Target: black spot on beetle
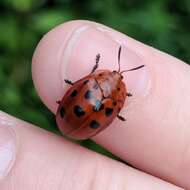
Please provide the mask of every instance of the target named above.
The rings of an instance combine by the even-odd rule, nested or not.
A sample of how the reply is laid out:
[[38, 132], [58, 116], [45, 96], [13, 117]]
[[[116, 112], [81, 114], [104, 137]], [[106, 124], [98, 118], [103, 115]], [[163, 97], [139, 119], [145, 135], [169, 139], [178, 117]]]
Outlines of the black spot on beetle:
[[86, 80], [82, 83], [85, 84], [86, 84], [90, 81], [88, 80]]
[[88, 90], [87, 90], [84, 96], [86, 100], [87, 99], [91, 99], [93, 96], [92, 91]]
[[74, 107], [74, 112], [77, 117], [80, 117], [85, 115], [85, 112], [80, 106], [76, 105]]
[[120, 91], [120, 87], [118, 87], [117, 90]]
[[97, 120], [93, 120], [90, 122], [90, 126], [92, 129], [96, 129], [100, 126], [99, 122], [95, 121]]
[[71, 95], [69, 96], [74, 97], [77, 95], [77, 90], [74, 90], [71, 94]]
[[63, 118], [65, 114], [65, 109], [62, 107], [61, 106], [60, 113], [61, 117]]
[[113, 108], [111, 108], [107, 107], [105, 110], [105, 114], [106, 116], [110, 116], [113, 112]]
[[101, 73], [98, 75], [101, 77], [104, 75]]

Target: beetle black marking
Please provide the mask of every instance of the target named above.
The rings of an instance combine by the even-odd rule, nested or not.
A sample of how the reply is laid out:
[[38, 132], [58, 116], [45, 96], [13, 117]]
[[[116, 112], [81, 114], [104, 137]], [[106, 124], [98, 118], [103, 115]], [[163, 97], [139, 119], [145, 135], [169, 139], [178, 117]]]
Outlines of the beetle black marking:
[[93, 96], [92, 91], [88, 90], [87, 90], [84, 96], [86, 100], [87, 99], [91, 99]]
[[97, 120], [93, 120], [90, 122], [90, 126], [92, 129], [96, 129], [100, 126], [99, 122], [95, 121]]
[[74, 110], [73, 110], [76, 116], [79, 117], [86, 115], [85, 114], [85, 112], [80, 106], [76, 105], [74, 106]]
[[113, 108], [111, 108], [107, 107], [105, 110], [105, 114], [106, 116], [110, 116], [113, 112]]
[[71, 95], [69, 96], [74, 97], [77, 95], [77, 90], [74, 90], [71, 94]]
[[88, 80], [86, 80], [82, 83], [85, 84], [86, 84], [90, 81]]

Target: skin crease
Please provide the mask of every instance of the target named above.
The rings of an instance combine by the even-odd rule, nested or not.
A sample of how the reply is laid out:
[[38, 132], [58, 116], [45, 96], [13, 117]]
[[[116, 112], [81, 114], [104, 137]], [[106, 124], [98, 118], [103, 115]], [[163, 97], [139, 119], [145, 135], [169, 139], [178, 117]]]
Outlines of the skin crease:
[[[190, 102], [189, 98], [190, 90], [189, 86], [190, 76], [190, 71], [188, 66], [179, 60], [134, 40], [120, 33], [99, 24], [86, 21], [73, 21], [57, 27], [43, 38], [36, 50], [33, 59], [32, 71], [34, 83], [38, 93], [43, 101], [51, 111], [55, 113], [57, 108], [56, 100], [61, 98], [67, 89], [62, 79], [69, 73], [69, 79], [74, 80], [83, 77], [92, 68], [93, 60], [97, 50], [101, 50], [104, 56], [100, 68], [114, 70], [118, 42], [124, 45], [127, 56], [124, 53], [121, 60], [127, 61], [127, 68], [122, 69], [132, 68], [131, 62], [145, 62], [149, 77], [148, 82], [144, 74], [146, 74], [146, 70], [135, 71], [136, 74], [128, 74], [124, 79], [130, 92], [137, 94], [127, 101], [128, 106], [127, 115], [127, 127], [123, 126], [122, 122], [115, 122], [108, 128], [92, 139], [98, 143], [105, 147], [118, 156], [140, 169], [165, 180], [165, 181], [139, 171], [119, 162], [108, 158], [81, 147], [61, 137], [38, 128], [30, 124], [12, 117], [0, 111], [0, 126], [10, 127], [15, 131], [18, 140], [16, 160], [9, 174], [0, 180], [0, 189], [3, 190], [39, 190], [79, 189], [102, 190], [106, 189], [113, 190], [117, 189], [126, 190], [145, 190], [149, 189], [162, 190], [178, 190], [183, 189], [166, 182], [168, 181], [177, 184], [185, 189], [190, 189], [189, 179], [190, 173], [189, 162], [190, 158], [189, 143], [189, 111]], [[69, 58], [69, 64], [66, 70], [61, 66], [63, 51], [68, 44], [72, 33], [78, 28], [85, 26], [99, 28], [104, 31], [103, 36], [98, 29], [90, 28], [85, 35], [81, 35]], [[78, 65], [76, 70], [76, 59]], [[89, 39], [89, 35], [94, 37]], [[69, 51], [64, 56], [69, 55]]]
[[[141, 64], [146, 64], [146, 70], [144, 69], [129, 73], [125, 76], [124, 80], [127, 85], [128, 91], [137, 94], [127, 101], [127, 110], [122, 109], [122, 113], [127, 120], [127, 127], [123, 122], [115, 121], [106, 129], [93, 138], [96, 142], [124, 160], [136, 167], [151, 174], [178, 185], [186, 188], [190, 188], [190, 183], [189, 179], [190, 173], [190, 155], [189, 146], [190, 142], [189, 138], [190, 130], [189, 126], [190, 120], [188, 109], [190, 105], [190, 89], [188, 84], [190, 80], [190, 70], [188, 65], [173, 57], [134, 40], [125, 35], [99, 24], [86, 21], [73, 21], [60, 26], [44, 37], [38, 47], [34, 55], [33, 64], [33, 76], [35, 85], [42, 100], [54, 114], [57, 109], [56, 100], [62, 98], [67, 86], [62, 81], [66, 78], [75, 81], [88, 73], [92, 68], [94, 64], [94, 56], [98, 53], [103, 55], [100, 64], [100, 69], [107, 69], [114, 70], [116, 67], [118, 43], [122, 44], [124, 52], [121, 57], [121, 61], [122, 69], [128, 69]], [[82, 32], [77, 33], [78, 37], [73, 43], [69, 44], [69, 41], [75, 31], [83, 28]], [[185, 92], [182, 99], [182, 92]], [[84, 32], [84, 27], [88, 28]], [[93, 38], [88, 38], [88, 36], [93, 36]], [[53, 47], [47, 45], [51, 43]], [[76, 69], [76, 65], [81, 69]], [[65, 49], [70, 44], [69, 48]]]

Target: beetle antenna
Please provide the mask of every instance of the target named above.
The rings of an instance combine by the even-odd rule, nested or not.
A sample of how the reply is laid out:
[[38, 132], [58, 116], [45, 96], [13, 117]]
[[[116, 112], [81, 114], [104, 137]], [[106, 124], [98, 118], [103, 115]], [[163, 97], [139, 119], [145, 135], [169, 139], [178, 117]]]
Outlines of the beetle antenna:
[[118, 66], [119, 64], [118, 74], [120, 71], [120, 60], [121, 50], [121, 46], [119, 47], [118, 56]]
[[125, 72], [137, 70], [144, 67], [146, 65], [142, 65], [128, 70], [125, 70], [119, 73], [121, 74]]

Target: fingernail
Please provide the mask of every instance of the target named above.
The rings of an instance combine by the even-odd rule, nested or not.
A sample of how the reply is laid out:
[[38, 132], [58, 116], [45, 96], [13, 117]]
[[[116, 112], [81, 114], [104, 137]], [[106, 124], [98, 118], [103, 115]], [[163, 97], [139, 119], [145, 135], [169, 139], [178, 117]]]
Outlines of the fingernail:
[[[66, 78], [73, 81], [76, 81], [85, 76], [89, 74], [95, 64], [95, 58], [97, 53], [100, 53], [101, 57], [100, 58], [99, 69], [118, 70], [118, 51], [120, 44], [122, 47], [120, 64], [121, 62], [121, 70], [130, 69], [142, 65], [146, 65], [145, 60], [133, 50], [127, 47], [127, 42], [123, 43], [124, 44], [120, 43], [105, 32], [99, 28], [94, 27], [96, 26], [85, 25], [75, 30], [71, 36], [62, 54], [61, 74], [63, 85], [65, 85], [64, 80]], [[144, 96], [147, 94], [150, 84], [150, 79], [148, 70], [148, 66], [143, 68], [135, 71], [127, 72], [123, 74], [125, 83], [129, 92], [136, 96]]]
[[10, 126], [6, 125], [5, 125], [0, 122], [0, 180], [7, 176], [7, 175], [10, 171], [14, 164], [16, 152], [16, 136], [14, 131]]

